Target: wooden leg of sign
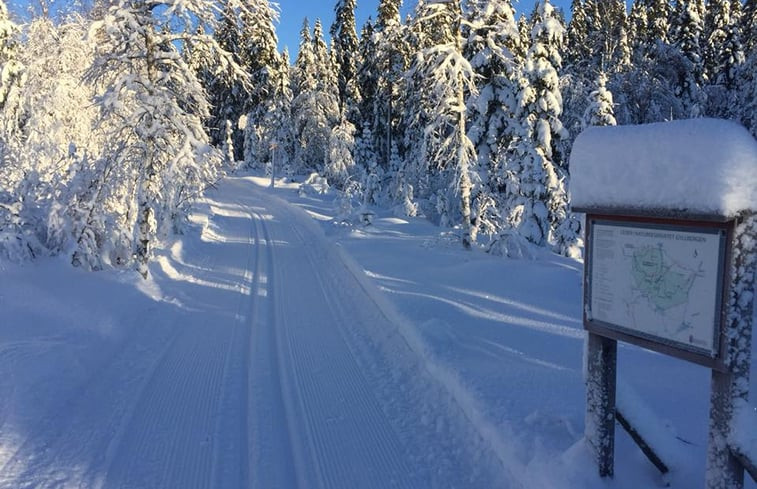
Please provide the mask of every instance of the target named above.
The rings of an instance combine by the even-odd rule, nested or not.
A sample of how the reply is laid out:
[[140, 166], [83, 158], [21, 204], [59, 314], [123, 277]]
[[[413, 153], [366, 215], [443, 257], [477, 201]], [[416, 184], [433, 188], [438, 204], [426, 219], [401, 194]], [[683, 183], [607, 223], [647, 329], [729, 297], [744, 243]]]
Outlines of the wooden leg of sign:
[[743, 469], [737, 459], [728, 448], [728, 439], [734, 412], [733, 377], [732, 373], [724, 373], [713, 370], [712, 374], [711, 393], [710, 420], [707, 460], [706, 489], [738, 489], [743, 487], [744, 482]]
[[587, 406], [585, 435], [587, 440], [596, 453], [600, 477], [613, 477], [614, 473], [615, 410], [616, 380], [617, 352], [617, 341], [588, 333], [587, 362]]
[[751, 364], [752, 325], [755, 282], [755, 270], [757, 263], [757, 250], [754, 244], [757, 237], [757, 218], [753, 215], [749, 215], [736, 225], [734, 232], [729, 272], [730, 284], [727, 284], [726, 315], [722, 333], [725, 343], [724, 361], [727, 372], [713, 371], [711, 396], [710, 423], [707, 458], [706, 489], [738, 489], [743, 487], [743, 467], [728, 446], [735, 409], [739, 403], [747, 403], [749, 396], [749, 379]]

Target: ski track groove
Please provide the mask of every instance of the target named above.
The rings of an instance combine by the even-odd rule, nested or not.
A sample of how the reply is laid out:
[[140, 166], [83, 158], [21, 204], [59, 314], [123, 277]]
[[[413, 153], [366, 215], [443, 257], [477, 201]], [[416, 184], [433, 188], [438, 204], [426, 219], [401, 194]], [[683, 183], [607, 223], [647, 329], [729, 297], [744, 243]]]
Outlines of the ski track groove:
[[[265, 289], [260, 282], [253, 292], [257, 304], [265, 291], [265, 307], [257, 306], [253, 314], [252, 351], [258, 354], [250, 364], [250, 369], [258, 367], [261, 371], [251, 377], [262, 383], [257, 390], [263, 399], [250, 399], [250, 407], [264, 403], [256, 414], [254, 430], [249, 426], [252, 447], [250, 461], [250, 486], [265, 489], [272, 487], [293, 488], [307, 486], [308, 480], [304, 473], [304, 461], [301, 452], [295, 449], [299, 445], [296, 435], [294, 410], [286, 376], [285, 352], [278, 321], [283, 315], [279, 309], [281, 293], [278, 272], [274, 258], [275, 244], [270, 235], [266, 221], [258, 212], [253, 212], [258, 240], [256, 244], [258, 249], [265, 247], [266, 259], [258, 261], [257, 276], [266, 278]], [[284, 431], [275, 432], [275, 426]], [[256, 393], [251, 390], [251, 397]]]
[[[248, 238], [245, 268], [242, 285], [249, 285], [250, 296], [240, 295], [235, 316], [236, 321], [229, 346], [224, 367], [220, 406], [216, 414], [215, 433], [213, 440], [213, 465], [210, 479], [213, 487], [241, 487], [246, 486], [250, 476], [249, 459], [249, 410], [251, 405], [249, 383], [251, 375], [249, 369], [252, 346], [251, 341], [252, 313], [255, 309], [256, 290], [259, 286], [260, 249], [259, 236], [252, 214], [248, 213]], [[235, 379], [233, 372], [245, 372], [242, 379]], [[236, 433], [236, 436], [222, 437], [225, 433]], [[235, 424], [242, 425], [241, 430]], [[241, 202], [236, 203], [243, 206]]]
[[[294, 323], [299, 326], [297, 334], [290, 333], [290, 342], [301, 345], [295, 349], [294, 367], [302, 378], [301, 391], [308, 394], [302, 403], [310, 435], [319, 456], [317, 460], [327, 487], [344, 487], [357, 477], [361, 487], [384, 487], [391, 482], [374, 477], [365, 478], [365, 473], [389, 476], [393, 484], [404, 483], [411, 487], [408, 475], [412, 474], [404, 455], [404, 449], [390, 421], [379, 407], [374, 393], [368, 386], [368, 381], [360, 370], [361, 366], [344, 335], [342, 323], [347, 320], [336, 307], [322, 275], [329, 271], [328, 266], [319, 267], [328, 255], [315, 253], [308, 245], [308, 240], [295, 226], [289, 226], [305, 253], [307, 270], [315, 277], [316, 295], [326, 307], [324, 320], [328, 321], [316, 329], [305, 321]], [[339, 412], [340, 418], [322, 421], [326, 414], [334, 409], [333, 403], [343, 404], [345, 400], [351, 402], [350, 409]], [[354, 441], [357, 434], [359, 442], [347, 452], [351, 456], [343, 456], [342, 440]], [[317, 360], [329, 367], [327, 381], [319, 373]], [[344, 285], [335, 276], [330, 275], [330, 285]], [[316, 344], [320, 345], [317, 351], [311, 347]]]
[[[365, 387], [365, 379], [358, 375], [353, 364], [343, 355], [336, 355], [335, 358], [338, 362], [334, 368], [344, 375], [335, 377], [337, 391], [352, 399], [357, 399], [361, 402], [356, 408], [365, 412], [374, 411], [375, 404], [369, 404], [368, 401], [371, 395]], [[371, 423], [363, 426], [368, 438], [376, 441], [376, 445], [386, 446], [391, 444], [385, 431], [379, 430], [376, 423]], [[378, 446], [373, 448], [369, 454], [372, 460], [380, 461], [384, 466], [390, 467], [394, 461], [389, 459], [387, 453], [394, 453], [398, 451], [379, 450]], [[335, 466], [332, 462], [324, 471], [335, 476], [328, 481], [332, 486], [339, 480], [346, 478], [345, 468], [340, 464]], [[332, 302], [329, 298], [320, 275], [315, 274], [322, 294], [327, 303], [332, 314], [336, 317]], [[328, 453], [330, 447], [337, 445], [339, 440], [328, 439], [329, 432], [325, 433], [326, 438], [323, 443], [322, 453]], [[319, 395], [316, 399], [323, 405], [327, 404], [328, 399], [324, 400]], [[330, 338], [334, 345], [338, 346], [339, 338]], [[311, 383], [314, 385], [319, 381], [311, 375]], [[326, 461], [339, 459], [336, 457], [326, 457]], [[371, 418], [376, 419], [379, 413], [373, 412]], [[315, 268], [311, 258], [310, 265], [315, 273]], [[338, 351], [338, 348], [329, 348], [330, 351]], [[312, 367], [305, 372], [313, 372]], [[310, 257], [310, 253], [306, 249], [306, 254]], [[334, 325], [338, 326], [338, 320]]]

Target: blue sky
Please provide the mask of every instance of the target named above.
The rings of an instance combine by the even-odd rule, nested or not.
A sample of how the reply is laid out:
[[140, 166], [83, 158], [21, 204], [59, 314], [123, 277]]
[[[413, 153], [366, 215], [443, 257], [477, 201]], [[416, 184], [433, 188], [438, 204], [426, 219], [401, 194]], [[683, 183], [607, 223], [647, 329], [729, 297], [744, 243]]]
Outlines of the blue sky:
[[[320, 18], [327, 35], [334, 18], [334, 8], [335, 0], [279, 0], [281, 15], [280, 22], [277, 28], [280, 48], [288, 46], [293, 58], [299, 44], [299, 35], [304, 17], [309, 17], [311, 28], [316, 18]], [[358, 33], [369, 16], [375, 17], [379, 0], [357, 0], [356, 21]], [[534, 0], [514, 0], [513, 4], [518, 12], [530, 13], [533, 8]], [[417, 0], [403, 0], [403, 17], [414, 8]], [[570, 6], [570, 0], [552, 0], [552, 4], [567, 11]]]
[[[281, 13], [277, 32], [279, 39], [279, 48], [288, 47], [293, 59], [299, 44], [299, 34], [305, 16], [309, 19], [311, 28], [316, 18], [320, 18], [322, 22], [326, 36], [334, 19], [334, 5], [337, 0], [278, 0]], [[358, 33], [369, 16], [375, 17], [379, 0], [357, 0], [356, 21]], [[26, 18], [30, 4], [36, 7], [39, 3], [35, 0], [6, 0], [8, 7], [17, 18]], [[518, 12], [530, 13], [536, 0], [513, 0], [513, 4]], [[404, 0], [402, 10], [403, 17], [412, 11], [417, 0]], [[553, 5], [568, 12], [570, 5], [570, 0], [552, 0]], [[70, 3], [74, 0], [53, 0], [53, 11]]]

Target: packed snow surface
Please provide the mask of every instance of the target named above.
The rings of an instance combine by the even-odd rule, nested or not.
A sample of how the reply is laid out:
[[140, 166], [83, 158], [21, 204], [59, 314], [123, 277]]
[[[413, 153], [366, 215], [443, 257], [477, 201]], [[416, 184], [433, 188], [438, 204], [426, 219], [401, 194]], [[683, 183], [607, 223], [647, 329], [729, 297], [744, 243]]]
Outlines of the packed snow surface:
[[678, 213], [702, 214], [731, 217], [745, 210], [757, 211], [757, 142], [746, 129], [734, 122], [714, 119], [694, 119], [632, 126], [590, 127], [577, 137], [570, 156], [572, 207], [579, 209], [635, 209], [654, 212], [668, 210]]
[[[342, 214], [344, 202], [331, 191], [301, 193], [299, 183], [278, 181], [272, 190], [269, 178], [233, 177], [224, 180], [195, 208], [187, 234], [159, 249], [146, 282], [134, 272], [86, 273], [59, 259], [41, 260], [21, 266], [0, 263], [0, 488], [374, 488], [631, 489], [661, 487], [664, 481], [620, 427], [616, 431], [616, 478], [602, 481], [584, 438], [585, 397], [582, 369], [581, 263], [545, 252], [532, 260], [510, 260], [462, 249], [458, 235], [419, 218], [400, 217], [378, 208], [370, 226]], [[703, 487], [710, 372], [705, 368], [621, 343], [618, 348], [621, 402], [642, 432], [660, 431], [651, 439], [673, 470], [668, 479], [673, 489]]]

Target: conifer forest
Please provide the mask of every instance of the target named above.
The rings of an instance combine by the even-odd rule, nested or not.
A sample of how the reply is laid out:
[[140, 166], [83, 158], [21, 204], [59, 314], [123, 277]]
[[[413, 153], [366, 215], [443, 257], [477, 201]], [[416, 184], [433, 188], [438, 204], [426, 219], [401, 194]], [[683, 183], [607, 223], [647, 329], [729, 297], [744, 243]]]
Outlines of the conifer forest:
[[56, 255], [83, 269], [132, 268], [145, 275], [154, 250], [164, 238], [182, 232], [195, 199], [227, 173], [252, 170], [289, 178], [321, 178], [340, 194], [346, 214], [381, 206], [401, 216], [422, 216], [443, 228], [454, 229], [462, 246], [505, 256], [528, 256], [540, 246], [566, 256], [581, 257], [582, 223], [570, 207], [570, 152], [573, 141], [586, 126], [639, 124], [702, 117], [736, 120], [757, 136], [757, 0], [594, 0], [573, 0], [569, 13], [560, 11], [547, 0], [539, 0], [530, 14], [517, 16], [511, 0], [419, 0], [407, 19], [400, 16], [400, 0], [381, 0], [377, 11], [363, 26], [355, 26], [356, 0], [336, 0], [334, 24], [326, 27], [318, 19], [304, 19], [296, 55], [277, 50], [278, 6], [265, 0], [100, 0], [88, 7], [74, 6], [53, 16], [43, 11], [19, 24], [0, 2], [0, 260], [19, 262]]

